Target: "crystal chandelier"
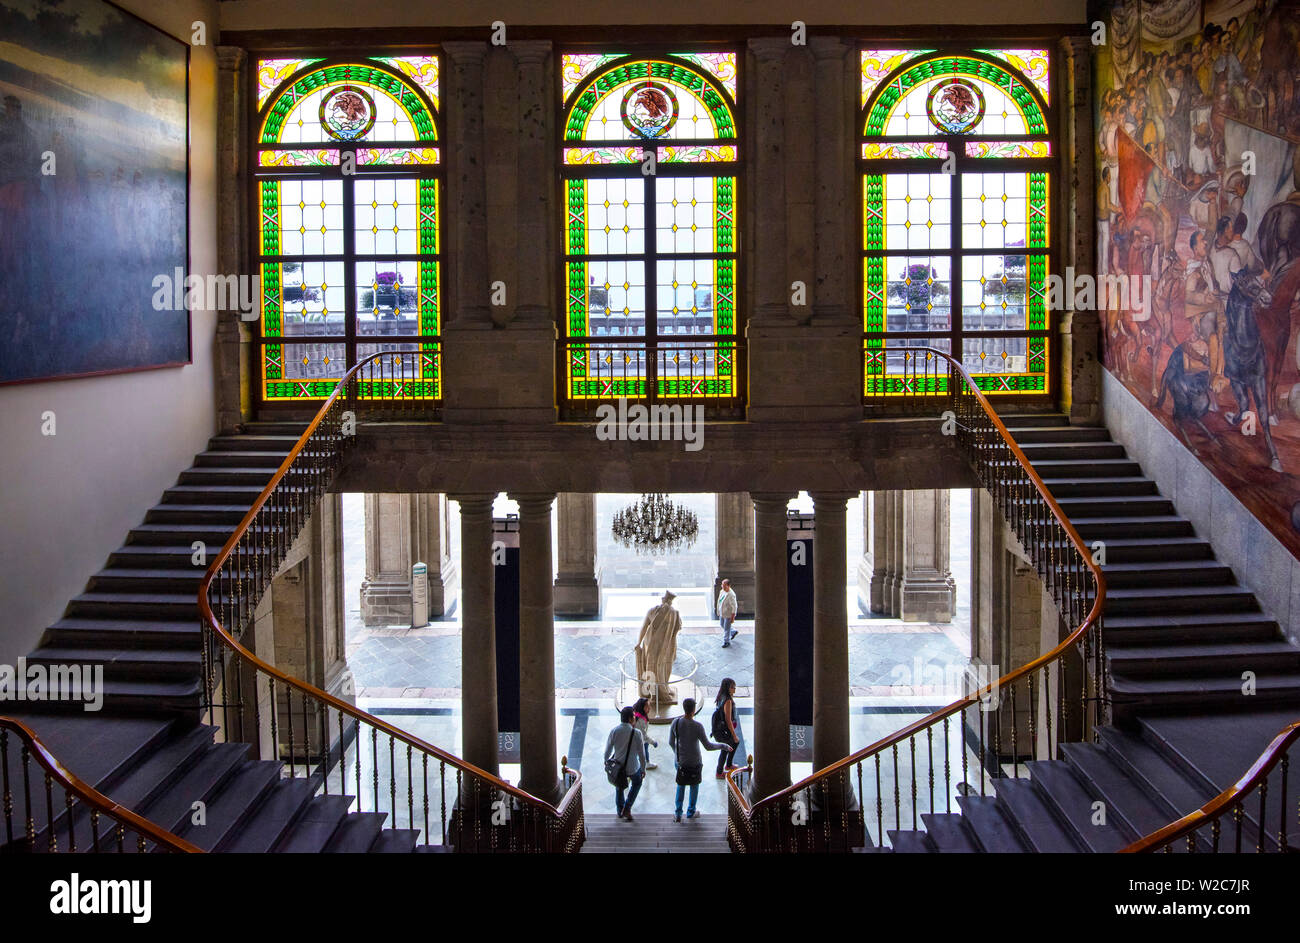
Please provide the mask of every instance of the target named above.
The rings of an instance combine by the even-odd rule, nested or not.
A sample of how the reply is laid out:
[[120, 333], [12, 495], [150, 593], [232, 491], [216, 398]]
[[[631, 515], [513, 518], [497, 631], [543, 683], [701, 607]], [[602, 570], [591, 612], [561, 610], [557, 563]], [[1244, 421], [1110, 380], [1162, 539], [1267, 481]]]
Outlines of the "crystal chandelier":
[[694, 513], [669, 501], [666, 494], [642, 494], [639, 502], [616, 513], [613, 518], [612, 535], [618, 544], [633, 549], [640, 554], [661, 554], [691, 547], [697, 538], [699, 530], [698, 519]]

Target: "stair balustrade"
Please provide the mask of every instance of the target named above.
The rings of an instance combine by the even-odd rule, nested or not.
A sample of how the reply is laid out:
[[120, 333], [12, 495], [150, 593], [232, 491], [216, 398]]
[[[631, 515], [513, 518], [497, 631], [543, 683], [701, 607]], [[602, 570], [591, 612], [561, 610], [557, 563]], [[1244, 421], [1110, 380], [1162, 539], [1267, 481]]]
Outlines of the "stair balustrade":
[[[0, 716], [0, 784], [3, 790], [4, 833], [0, 844], [6, 851], [51, 853], [66, 852], [124, 853], [135, 852], [200, 853], [199, 847], [157, 826], [94, 789], [64, 767], [26, 724], [16, 718]], [[89, 840], [78, 844], [78, 835], [89, 831]]]
[[[1188, 853], [1195, 853], [1200, 845], [1208, 841], [1211, 852], [1244, 852], [1243, 843], [1252, 844], [1256, 853], [1300, 851], [1296, 833], [1300, 831], [1300, 814], [1289, 791], [1289, 751], [1300, 738], [1300, 721], [1281, 730], [1250, 769], [1235, 783], [1196, 810], [1121, 849], [1121, 853], [1173, 852], [1178, 842], [1183, 842]], [[1225, 819], [1230, 836], [1224, 837]], [[1270, 804], [1270, 793], [1276, 797]], [[1275, 768], [1279, 775], [1272, 777]]]
[[887, 828], [916, 830], [919, 816], [928, 812], [952, 812], [956, 796], [988, 796], [997, 778], [1022, 776], [1025, 761], [1054, 758], [1059, 742], [1093, 739], [1093, 730], [1109, 718], [1101, 619], [1107, 587], [1100, 566], [971, 375], [947, 353], [930, 348], [907, 348], [890, 367], [897, 374], [869, 377], [866, 400], [869, 414], [933, 417], [936, 435], [950, 434], [1022, 545], [1070, 631], [1057, 646], [988, 684], [968, 680], [964, 697], [770, 796], [749, 795], [754, 760], [728, 775], [728, 840], [735, 853], [846, 852], [865, 846], [883, 847]]
[[265, 662], [243, 644], [259, 602], [356, 440], [356, 423], [418, 421], [433, 417], [433, 401], [415, 375], [413, 359], [383, 351], [360, 362], [343, 377], [206, 572], [198, 592], [202, 645], [202, 718], [219, 729], [218, 739], [261, 744], [263, 758], [282, 760], [286, 778], [308, 777], [318, 782], [317, 795], [343, 795], [352, 788], [359, 812], [386, 813], [385, 828], [419, 830], [421, 843], [466, 852], [577, 852], [584, 837], [580, 772], [562, 768], [562, 796], [555, 806]]

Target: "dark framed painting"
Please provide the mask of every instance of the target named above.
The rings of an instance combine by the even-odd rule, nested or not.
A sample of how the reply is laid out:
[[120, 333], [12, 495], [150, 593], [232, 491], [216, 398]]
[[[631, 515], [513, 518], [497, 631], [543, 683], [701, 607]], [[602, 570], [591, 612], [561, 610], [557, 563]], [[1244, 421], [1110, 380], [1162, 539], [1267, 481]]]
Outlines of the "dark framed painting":
[[0, 0], [0, 267], [0, 385], [183, 365], [191, 360], [190, 316], [183, 289], [188, 268], [188, 45], [104, 0]]

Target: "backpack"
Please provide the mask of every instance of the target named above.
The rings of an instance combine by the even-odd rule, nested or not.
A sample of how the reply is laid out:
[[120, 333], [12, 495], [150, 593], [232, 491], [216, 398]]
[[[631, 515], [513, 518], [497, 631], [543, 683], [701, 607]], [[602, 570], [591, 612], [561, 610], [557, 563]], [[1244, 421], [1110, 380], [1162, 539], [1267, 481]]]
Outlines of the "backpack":
[[731, 731], [727, 723], [724, 709], [726, 702], [725, 699], [713, 712], [711, 724], [711, 738], [716, 742], [730, 743], [732, 739]]

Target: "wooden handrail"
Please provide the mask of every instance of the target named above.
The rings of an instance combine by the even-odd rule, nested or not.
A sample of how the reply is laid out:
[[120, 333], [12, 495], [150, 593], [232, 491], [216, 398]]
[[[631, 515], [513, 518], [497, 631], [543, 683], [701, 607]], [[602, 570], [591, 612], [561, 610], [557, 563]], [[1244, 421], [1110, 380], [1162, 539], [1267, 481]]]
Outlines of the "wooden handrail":
[[277, 486], [283, 479], [331, 407], [363, 367], [392, 353], [381, 351], [360, 361], [347, 372], [324, 402], [304, 432], [210, 565], [198, 587], [198, 605], [201, 619], [223, 644], [244, 659], [257, 670], [347, 716], [364, 723], [409, 746], [484, 781], [494, 788], [538, 809], [549, 816], [560, 818], [565, 815], [581, 781], [580, 770], [568, 770], [575, 777], [573, 785], [555, 806], [419, 738], [308, 683], [287, 674], [259, 658], [231, 635], [214, 615], [208, 593], [213, 581]]
[[[1021, 678], [1052, 662], [1082, 641], [1090, 628], [1099, 620], [1105, 604], [1106, 584], [1102, 571], [1084, 542], [989, 402], [962, 364], [943, 351], [929, 347], [908, 349], [946, 360], [958, 373], [1014, 456], [1090, 570], [1095, 580], [1096, 594], [1092, 607], [1083, 622], [1055, 648], [993, 682], [939, 710], [814, 773], [795, 784], [751, 804], [732, 776], [745, 767], [727, 773], [728, 786], [747, 818], [767, 806], [777, 804], [816, 783], [852, 766], [977, 703], [989, 692], [1008, 687]], [[915, 394], [922, 397], [957, 396], [959, 391], [951, 390], [944, 392]]]
[[[101, 813], [127, 826], [154, 843], [175, 852], [202, 853], [202, 849], [145, 819], [100, 792], [67, 769], [44, 744], [36, 733], [22, 721], [14, 717], [0, 715], [0, 729], [12, 729], [25, 745], [29, 753], [63, 789], [77, 796], [82, 802]], [[26, 812], [31, 817], [31, 809]]]
[[[1300, 736], [1300, 721], [1286, 727], [1276, 735], [1269, 745], [1247, 772], [1232, 785], [1194, 811], [1121, 849], [1119, 853], [1141, 853], [1153, 851], [1191, 834], [1223, 815], [1261, 784]], [[1263, 831], [1266, 823], [1259, 821], [1259, 828]], [[1288, 797], [1283, 796], [1282, 801], [1284, 805]]]

